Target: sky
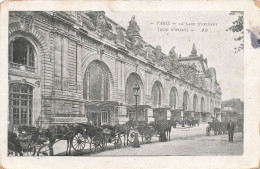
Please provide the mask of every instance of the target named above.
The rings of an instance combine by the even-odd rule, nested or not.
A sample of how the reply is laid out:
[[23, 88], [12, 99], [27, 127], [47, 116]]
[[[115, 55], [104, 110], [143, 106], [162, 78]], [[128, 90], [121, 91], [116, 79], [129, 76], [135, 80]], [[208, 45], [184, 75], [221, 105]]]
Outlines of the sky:
[[[160, 45], [163, 52], [168, 55], [171, 48], [175, 45], [175, 52], [183, 57], [189, 56], [194, 42], [199, 56], [202, 53], [205, 59], [206, 57], [208, 61], [208, 67], [213, 67], [216, 69], [217, 81], [220, 83], [222, 91], [222, 100], [225, 100], [235, 98], [239, 98], [243, 100], [244, 83], [243, 79], [244, 73], [244, 67], [243, 50], [235, 54], [234, 47], [238, 47], [238, 43], [233, 39], [238, 35], [226, 30], [236, 19], [236, 17], [231, 15], [226, 11], [222, 12], [106, 12], [106, 16], [110, 18], [125, 28], [127, 27], [132, 16], [135, 15], [135, 19], [141, 30], [140, 33], [144, 40], [154, 46]], [[159, 31], [159, 29], [167, 30], [168, 27], [168, 31]], [[177, 29], [185, 30], [187, 31], [176, 31]], [[163, 23], [167, 25], [162, 25]]]

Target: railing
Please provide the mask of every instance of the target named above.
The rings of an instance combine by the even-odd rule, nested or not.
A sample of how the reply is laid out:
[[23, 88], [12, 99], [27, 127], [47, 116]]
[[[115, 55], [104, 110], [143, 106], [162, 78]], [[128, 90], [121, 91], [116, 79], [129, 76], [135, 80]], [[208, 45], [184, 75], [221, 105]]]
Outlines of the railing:
[[10, 61], [9, 66], [11, 69], [23, 70], [31, 72], [36, 72], [36, 70], [37, 68], [25, 65], [15, 63], [11, 62]]

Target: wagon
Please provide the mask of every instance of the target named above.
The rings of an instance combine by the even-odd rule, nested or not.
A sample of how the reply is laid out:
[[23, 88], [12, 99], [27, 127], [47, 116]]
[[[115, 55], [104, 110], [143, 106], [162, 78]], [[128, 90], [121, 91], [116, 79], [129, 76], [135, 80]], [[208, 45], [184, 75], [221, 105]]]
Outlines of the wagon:
[[213, 130], [215, 136], [216, 135], [225, 134], [227, 130], [227, 122], [208, 122], [209, 126], [207, 126], [206, 131], [206, 135], [210, 136], [208, 135], [210, 135], [210, 131]]
[[89, 143], [91, 153], [92, 152], [98, 152], [103, 150], [107, 145], [107, 143], [111, 143], [114, 142], [115, 149], [121, 147], [122, 143], [120, 136], [119, 138], [115, 126], [105, 125], [98, 127], [87, 124], [76, 124], [79, 126], [83, 129], [84, 132], [77, 132], [77, 133], [74, 138], [72, 144], [73, 149], [76, 151], [81, 152], [85, 147], [86, 143]]

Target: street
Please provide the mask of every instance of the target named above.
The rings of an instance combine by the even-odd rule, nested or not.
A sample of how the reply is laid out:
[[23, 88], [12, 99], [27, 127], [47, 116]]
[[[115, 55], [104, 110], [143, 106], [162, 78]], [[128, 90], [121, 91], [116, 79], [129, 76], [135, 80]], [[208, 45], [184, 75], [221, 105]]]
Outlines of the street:
[[[210, 136], [206, 136], [205, 131], [207, 124], [201, 124], [200, 126], [191, 128], [187, 127], [184, 128], [179, 125], [177, 128], [172, 128], [171, 135], [171, 140], [166, 142], [159, 142], [159, 138], [154, 136], [151, 141], [151, 143], [145, 144], [141, 144], [140, 148], [133, 148], [130, 146], [115, 149], [113, 144], [109, 144], [102, 152], [90, 153], [89, 148], [89, 144], [87, 143], [84, 150], [80, 153], [75, 151], [72, 148], [72, 155], [77, 156], [134, 156], [138, 155], [145, 156], [167, 155], [186, 156], [197, 156], [210, 155], [214, 156], [219, 155], [243, 155], [243, 142], [242, 133], [234, 133], [234, 143], [229, 143], [227, 134], [223, 135], [214, 136], [212, 131]], [[54, 145], [54, 149], [55, 155], [62, 156], [60, 155], [65, 155], [66, 145], [66, 141], [60, 141]], [[139, 142], [141, 143], [141, 139], [139, 136]], [[122, 139], [123, 142], [123, 136]]]

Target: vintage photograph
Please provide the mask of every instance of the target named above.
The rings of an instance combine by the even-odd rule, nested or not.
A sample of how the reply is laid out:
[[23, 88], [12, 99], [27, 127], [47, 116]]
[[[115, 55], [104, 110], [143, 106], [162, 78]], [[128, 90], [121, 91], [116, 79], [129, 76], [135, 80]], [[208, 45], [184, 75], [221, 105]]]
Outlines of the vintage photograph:
[[244, 11], [238, 11], [113, 11], [9, 11], [8, 26], [8, 75], [9, 101], [8, 142], [8, 156], [104, 156], [108, 157], [131, 156], [243, 156], [244, 139]]

